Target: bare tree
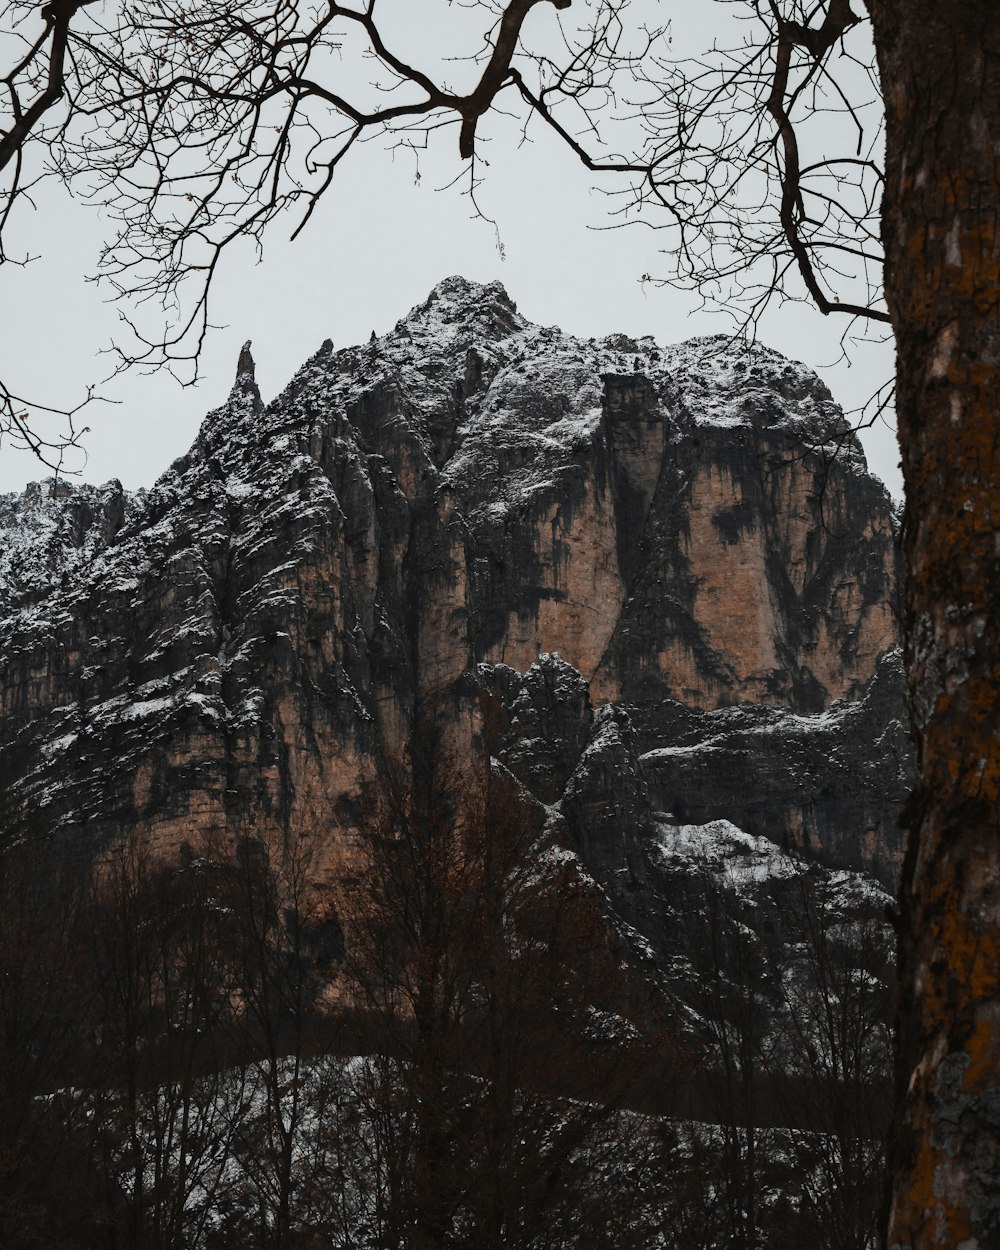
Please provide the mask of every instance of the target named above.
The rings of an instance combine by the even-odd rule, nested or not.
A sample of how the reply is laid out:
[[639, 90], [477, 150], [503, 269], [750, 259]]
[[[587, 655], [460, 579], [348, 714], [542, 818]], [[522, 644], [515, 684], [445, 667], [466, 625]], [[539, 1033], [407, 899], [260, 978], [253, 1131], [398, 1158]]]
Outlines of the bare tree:
[[653, 57], [637, 70], [651, 97], [642, 111], [648, 132], [648, 177], [634, 188], [640, 201], [662, 207], [677, 226], [677, 253], [681, 276], [703, 285], [708, 280], [723, 303], [743, 305], [752, 321], [772, 299], [809, 299], [823, 314], [886, 323], [889, 318], [882, 301], [882, 250], [879, 236], [882, 112], [869, 29], [847, 0], [816, 4], [754, 0], [741, 6], [741, 38], [732, 46], [718, 45], [704, 57], [669, 63]]
[[[450, 129], [468, 166], [467, 191], [476, 194], [476, 126], [500, 96], [540, 97], [551, 71], [549, 60], [525, 55], [522, 36], [534, 9], [567, 10], [571, 0], [483, 0], [454, 8], [439, 19], [460, 34], [468, 28], [468, 8], [489, 26], [478, 53], [455, 69], [469, 84], [458, 91], [447, 84], [438, 65], [425, 70], [394, 44], [391, 19], [373, 1], [305, 7], [287, 0], [262, 0], [237, 7], [223, 0], [199, 0], [185, 7], [149, 2], [100, 5], [84, 0], [38, 4], [8, 0], [0, 9], [6, 27], [3, 118], [0, 134], [0, 262], [23, 263], [28, 253], [15, 250], [20, 214], [45, 178], [59, 178], [101, 206], [114, 228], [100, 258], [97, 272], [123, 303], [124, 339], [115, 347], [119, 365], [168, 366], [192, 381], [211, 318], [212, 285], [227, 250], [240, 240], [260, 241], [276, 217], [292, 213], [298, 234], [327, 192], [341, 164], [360, 142], [376, 137], [417, 154], [435, 132]], [[566, 26], [552, 42], [563, 68], [563, 85], [594, 77], [606, 38], [621, 43], [619, 15], [632, 0], [599, 0], [578, 31]], [[27, 401], [0, 389], [0, 433], [51, 461], [62, 448], [38, 436]], [[136, 309], [156, 309], [152, 322], [141, 321]], [[635, 56], [656, 36], [643, 33]], [[73, 443], [79, 435], [71, 423], [64, 442]]]
[[610, 1156], [612, 1113], [642, 1074], [650, 1052], [624, 1014], [627, 980], [608, 950], [607, 927], [591, 884], [580, 878], [575, 863], [539, 828], [537, 810], [517, 795], [513, 779], [500, 775], [484, 791], [482, 774], [432, 751], [421, 756], [414, 785], [390, 786], [360, 835], [366, 866], [342, 906], [350, 986], [370, 1021], [379, 1055], [366, 1067], [361, 1089], [379, 1154], [380, 1246], [597, 1246], [617, 1215], [613, 1204], [585, 1200], [613, 1175], [620, 1184], [623, 1209], [628, 1209], [629, 1178], [609, 1161], [601, 1176], [595, 1158], [602, 1149]]
[[[233, 852], [214, 855], [219, 900], [229, 918], [225, 937], [226, 987], [232, 1003], [226, 1034], [231, 1059], [243, 1069], [241, 1097], [228, 1103], [234, 1147], [240, 1154], [249, 1215], [229, 1232], [244, 1244], [250, 1239], [265, 1250], [281, 1250], [294, 1243], [300, 1227], [316, 1223], [316, 1213], [299, 1195], [319, 1103], [326, 1103], [337, 1091], [312, 1076], [308, 1049], [315, 1041], [319, 1000], [340, 953], [340, 930], [315, 883], [315, 846], [307, 836], [284, 835], [268, 840], [244, 839]], [[328, 1029], [323, 1040], [330, 1046], [332, 1038]]]
[[28, 838], [4, 839], [0, 847], [0, 1241], [12, 1250], [32, 1250], [46, 1246], [73, 1245], [76, 1234], [89, 1223], [85, 1200], [93, 1177], [86, 1165], [83, 1100], [78, 1083], [82, 1074], [80, 1026], [85, 1014], [82, 988], [87, 930], [85, 922], [86, 876], [61, 844], [30, 829]]
[[86, 917], [90, 1010], [83, 1014], [96, 1045], [93, 1060], [84, 1070], [91, 1154], [104, 1181], [93, 1199], [92, 1219], [139, 1249], [172, 1250], [201, 1244], [236, 1142], [227, 1107], [234, 1093], [218, 1043], [227, 1010], [217, 880], [206, 861], [166, 862], [139, 836], [131, 835], [99, 864]]
[[884, 896], [874, 888], [868, 900], [855, 898], [846, 910], [831, 898], [832, 888], [803, 875], [799, 900], [789, 915], [790, 936], [795, 940], [792, 960], [782, 979], [778, 1058], [783, 1078], [781, 1103], [790, 1122], [804, 1125], [811, 1133], [809, 1173], [814, 1182], [805, 1187], [802, 1205], [814, 1221], [813, 1242], [830, 1250], [867, 1250], [876, 1243], [882, 1200], [885, 1141], [891, 1117], [892, 1022], [895, 1003], [892, 937], [884, 913]]
[[694, 1007], [704, 1048], [692, 1082], [696, 1096], [687, 1111], [692, 1120], [664, 1137], [663, 1168], [673, 1178], [659, 1183], [665, 1210], [684, 1203], [684, 1237], [689, 1243], [775, 1250], [809, 1244], [829, 1250], [872, 1250], [878, 1237], [885, 1141], [891, 1110], [892, 941], [881, 892], [803, 866], [794, 878], [774, 881], [771, 900], [747, 895], [739, 867], [720, 873], [707, 866], [692, 875], [684, 888], [679, 950], [691, 966], [691, 984], [684, 997]]
[[773, 1133], [761, 1123], [760, 1112], [771, 1059], [775, 994], [773, 968], [760, 936], [741, 918], [737, 892], [724, 886], [707, 868], [694, 873], [688, 885], [683, 925], [683, 950], [692, 967], [696, 1008], [707, 1034], [708, 1048], [704, 1066], [703, 1097], [709, 1118], [717, 1126], [718, 1148], [714, 1173], [720, 1196], [719, 1209], [711, 1215], [726, 1243], [736, 1250], [755, 1250], [762, 1243], [764, 1180]]

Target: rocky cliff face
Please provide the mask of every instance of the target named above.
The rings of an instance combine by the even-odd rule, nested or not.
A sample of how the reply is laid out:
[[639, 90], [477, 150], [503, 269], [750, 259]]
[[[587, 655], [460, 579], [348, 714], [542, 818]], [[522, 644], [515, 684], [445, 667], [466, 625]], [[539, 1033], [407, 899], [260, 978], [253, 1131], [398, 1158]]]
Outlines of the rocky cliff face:
[[832, 866], [891, 874], [900, 850], [894, 822], [909, 770], [894, 649], [895, 554], [891, 505], [828, 391], [810, 371], [760, 347], [748, 353], [713, 337], [666, 348], [620, 336], [586, 342], [525, 321], [499, 284], [479, 285], [448, 279], [382, 339], [336, 352], [326, 343], [271, 405], [262, 405], [246, 350], [228, 403], [208, 416], [194, 446], [147, 493], [46, 483], [0, 501], [0, 682], [4, 820], [45, 826], [99, 848], [128, 829], [146, 830], [164, 846], [293, 830], [323, 840], [326, 873], [342, 873], [360, 811], [387, 761], [405, 761], [414, 733], [468, 757], [494, 756], [633, 923], [650, 927], [647, 904], [666, 827], [691, 827], [724, 818], [750, 835], [804, 848]]

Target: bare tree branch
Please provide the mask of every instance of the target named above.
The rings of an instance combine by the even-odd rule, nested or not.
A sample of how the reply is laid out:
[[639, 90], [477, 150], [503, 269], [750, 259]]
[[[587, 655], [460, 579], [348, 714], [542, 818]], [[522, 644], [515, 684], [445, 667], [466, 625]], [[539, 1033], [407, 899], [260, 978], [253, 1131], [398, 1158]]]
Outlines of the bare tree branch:
[[[293, 212], [296, 238], [334, 185], [337, 172], [363, 139], [419, 150], [436, 132], [455, 127], [459, 158], [470, 163], [465, 188], [480, 216], [476, 146], [478, 121], [509, 98], [526, 132], [533, 117], [602, 181], [601, 189], [619, 200], [610, 224], [664, 225], [670, 278], [739, 309], [753, 326], [774, 298], [808, 298], [823, 312], [885, 323], [880, 293], [878, 125], [856, 87], [865, 51], [846, 42], [867, 25], [844, 0], [744, 0], [754, 33], [733, 51], [715, 49], [703, 59], [670, 60], [665, 53], [668, 28], [644, 26], [642, 8], [622, 0], [476, 0], [455, 10], [488, 11], [492, 22], [481, 49], [470, 59], [475, 83], [458, 93], [395, 46], [390, 21], [373, 0], [350, 5], [325, 0], [306, 11], [294, 0], [197, 0], [183, 9], [157, 0], [124, 0], [112, 11], [86, 0], [58, 0], [43, 6], [10, 0], [0, 8], [13, 32], [0, 145], [0, 262], [20, 226], [19, 207], [41, 179], [58, 177], [101, 208], [114, 227], [99, 257], [97, 275], [122, 302], [123, 337], [111, 347], [116, 369], [167, 367], [186, 384], [197, 379], [200, 353], [211, 325], [212, 289], [231, 246], [248, 239], [259, 249], [272, 222]], [[811, 120], [823, 109], [851, 127], [842, 147], [817, 144]], [[525, 21], [543, 3], [558, 12], [557, 22], [525, 44]], [[0, 411], [0, 432], [19, 430], [10, 408]]]

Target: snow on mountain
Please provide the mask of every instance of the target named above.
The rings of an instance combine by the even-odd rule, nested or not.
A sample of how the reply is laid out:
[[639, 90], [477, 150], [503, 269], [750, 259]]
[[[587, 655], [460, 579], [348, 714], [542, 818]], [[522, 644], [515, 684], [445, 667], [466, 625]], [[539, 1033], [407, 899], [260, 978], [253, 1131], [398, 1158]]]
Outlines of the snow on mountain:
[[605, 894], [623, 929], [665, 957], [671, 943], [657, 916], [671, 864], [692, 856], [739, 865], [749, 881], [785, 880], [792, 848], [839, 871], [875, 870], [890, 878], [900, 855], [894, 815], [909, 776], [898, 668], [884, 659], [896, 646], [894, 514], [838, 407], [813, 372], [762, 347], [749, 349], [715, 336], [669, 347], [616, 335], [586, 341], [524, 320], [501, 286], [448, 278], [382, 338], [338, 350], [324, 343], [271, 404], [261, 402], [247, 346], [229, 400], [207, 416], [195, 444], [146, 493], [49, 481], [0, 500], [0, 742], [6, 774], [1, 800], [8, 825], [52, 828], [98, 849], [126, 829], [144, 831], [166, 849], [207, 836], [237, 838], [282, 829], [321, 838], [327, 877], [346, 872], [358, 813], [384, 768], [406, 764], [412, 744], [432, 738], [459, 759], [495, 755]]

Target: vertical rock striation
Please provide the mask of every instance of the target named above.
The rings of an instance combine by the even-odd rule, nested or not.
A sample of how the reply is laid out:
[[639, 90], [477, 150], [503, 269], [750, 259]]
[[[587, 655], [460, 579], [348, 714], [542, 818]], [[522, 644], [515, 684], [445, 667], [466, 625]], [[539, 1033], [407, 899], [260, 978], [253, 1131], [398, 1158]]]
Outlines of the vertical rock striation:
[[715, 337], [668, 348], [619, 336], [583, 341], [525, 321], [501, 287], [451, 278], [380, 340], [336, 352], [326, 343], [270, 405], [261, 403], [248, 344], [229, 401], [208, 416], [195, 444], [147, 493], [46, 483], [0, 501], [0, 742], [5, 822], [43, 824], [97, 848], [135, 827], [167, 845], [295, 830], [322, 838], [328, 872], [340, 872], [365, 805], [385, 769], [406, 767], [414, 738], [433, 737], [455, 759], [497, 758], [519, 786], [558, 820], [566, 838], [607, 888], [643, 891], [644, 843], [660, 812], [695, 822], [724, 817], [754, 834], [801, 846], [837, 865], [894, 871], [894, 809], [908, 777], [896, 668], [878, 664], [895, 646], [896, 563], [892, 506], [830, 394], [813, 373], [761, 347], [748, 351]]

